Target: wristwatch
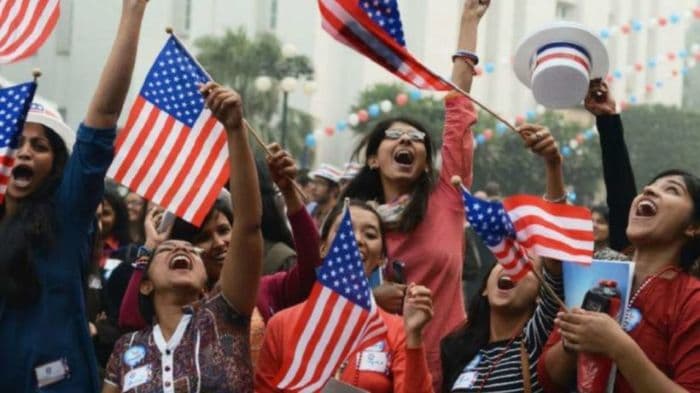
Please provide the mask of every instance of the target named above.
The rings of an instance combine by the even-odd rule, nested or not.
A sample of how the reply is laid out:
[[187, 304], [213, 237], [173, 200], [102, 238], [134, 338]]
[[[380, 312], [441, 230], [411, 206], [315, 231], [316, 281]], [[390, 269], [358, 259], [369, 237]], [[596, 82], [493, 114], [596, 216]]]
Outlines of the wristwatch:
[[144, 257], [149, 259], [151, 258], [153, 254], [153, 249], [149, 248], [144, 245], [143, 245], [138, 248], [137, 253], [137, 259], [144, 258]]

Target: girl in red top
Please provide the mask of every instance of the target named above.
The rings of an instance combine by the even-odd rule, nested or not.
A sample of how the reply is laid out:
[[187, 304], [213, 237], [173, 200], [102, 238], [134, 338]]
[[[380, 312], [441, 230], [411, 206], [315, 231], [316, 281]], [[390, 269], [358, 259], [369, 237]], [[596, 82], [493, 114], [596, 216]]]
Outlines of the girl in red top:
[[[408, 287], [403, 309], [403, 319], [379, 309], [388, 331], [379, 343], [356, 351], [337, 371], [336, 377], [343, 382], [374, 393], [391, 392], [410, 392], [423, 393], [432, 391], [430, 375], [428, 371], [422, 340], [422, 330], [432, 317], [432, 303], [430, 290], [424, 287], [412, 284]], [[300, 318], [304, 303], [282, 311], [271, 318], [268, 324], [264, 343], [259, 359], [256, 372], [256, 392], [276, 392], [275, 379], [285, 358], [292, 357], [295, 344], [290, 327]], [[368, 275], [385, 262], [385, 248], [380, 218], [374, 210], [364, 202], [351, 201], [349, 206], [355, 234], [364, 263], [364, 270]], [[342, 218], [343, 205], [339, 204], [325, 221], [322, 232], [322, 252], [329, 247]]]
[[686, 273], [700, 254], [700, 178], [684, 171], [672, 170], [662, 173], [652, 180], [634, 200], [630, 209], [627, 235], [635, 250], [633, 260], [636, 264], [633, 289], [629, 307], [623, 315], [623, 326], [606, 314], [575, 309], [568, 313], [560, 313], [555, 321], [560, 330], [551, 335], [538, 368], [540, 380], [547, 391], [565, 391], [573, 385], [576, 372], [576, 352], [597, 353], [611, 358], [617, 366], [617, 375], [614, 387], [616, 392], [700, 392], [700, 281]]
[[[456, 175], [463, 179], [465, 186], [470, 187], [472, 180], [473, 137], [470, 127], [476, 122], [476, 113], [470, 100], [452, 91], [445, 100], [445, 123], [441, 148], [442, 165], [437, 182], [433, 165], [433, 153], [430, 134], [423, 125], [408, 118], [393, 118], [379, 123], [358, 147], [357, 152], [366, 148], [364, 166], [347, 187], [344, 196], [356, 199], [377, 201], [382, 204], [378, 210], [388, 231], [386, 238], [389, 255], [405, 263], [407, 280], [424, 284], [433, 291], [436, 302], [434, 321], [426, 329], [426, 345], [428, 361], [437, 391], [441, 380], [439, 343], [441, 339], [464, 322], [466, 318], [462, 285], [464, 211], [461, 198], [450, 183], [451, 177]], [[490, 4], [490, 0], [466, 0], [461, 18], [457, 52], [453, 58], [452, 81], [463, 90], [470, 91], [476, 64], [475, 50], [478, 24]], [[405, 287], [397, 284], [385, 284], [374, 291], [378, 304], [389, 312], [400, 313]]]

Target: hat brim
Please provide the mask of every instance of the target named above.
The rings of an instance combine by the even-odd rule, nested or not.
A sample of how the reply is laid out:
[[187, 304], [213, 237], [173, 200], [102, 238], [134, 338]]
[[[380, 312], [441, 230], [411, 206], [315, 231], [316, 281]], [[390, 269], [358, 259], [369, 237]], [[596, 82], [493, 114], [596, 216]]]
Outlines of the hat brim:
[[74, 131], [67, 125], [59, 120], [48, 115], [35, 113], [30, 111], [27, 116], [25, 123], [35, 123], [43, 125], [53, 130], [64, 142], [69, 153], [71, 154], [76, 137]]
[[531, 67], [531, 61], [536, 51], [543, 46], [549, 43], [556, 42], [568, 42], [577, 44], [583, 47], [588, 51], [591, 58], [591, 68], [590, 77], [593, 79], [605, 77], [608, 72], [609, 66], [609, 59], [607, 50], [600, 39], [584, 26], [577, 23], [563, 22], [557, 22], [533, 33], [524, 39], [519, 45], [514, 58], [513, 65], [515, 73], [519, 80], [528, 87], [531, 87], [532, 72]]

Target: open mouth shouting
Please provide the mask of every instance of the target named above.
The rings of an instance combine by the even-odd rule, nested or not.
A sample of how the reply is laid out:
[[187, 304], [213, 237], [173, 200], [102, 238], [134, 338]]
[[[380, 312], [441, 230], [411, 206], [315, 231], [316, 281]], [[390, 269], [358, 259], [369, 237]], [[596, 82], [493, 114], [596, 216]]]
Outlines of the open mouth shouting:
[[19, 189], [26, 189], [30, 187], [34, 176], [34, 172], [32, 168], [24, 164], [20, 164], [15, 166], [12, 170], [11, 174], [14, 186]]
[[515, 283], [513, 281], [510, 276], [505, 275], [498, 278], [497, 285], [498, 289], [501, 290], [506, 291], [514, 288], [515, 287]]
[[415, 161], [415, 156], [412, 150], [401, 148], [396, 150], [393, 156], [394, 162], [401, 167], [406, 168], [411, 168], [411, 167]]
[[646, 198], [642, 198], [638, 203], [635, 211], [635, 215], [639, 217], [653, 217], [657, 214], [658, 208], [655, 202], [650, 199]]
[[185, 270], [189, 271], [193, 269], [193, 262], [192, 257], [184, 253], [178, 253], [170, 260], [169, 267], [172, 270]]

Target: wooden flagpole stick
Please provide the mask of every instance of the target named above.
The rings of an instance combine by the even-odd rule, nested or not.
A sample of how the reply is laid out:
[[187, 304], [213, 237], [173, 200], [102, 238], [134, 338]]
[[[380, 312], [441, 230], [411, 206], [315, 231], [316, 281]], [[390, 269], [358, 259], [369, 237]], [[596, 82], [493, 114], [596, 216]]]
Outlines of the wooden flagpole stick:
[[38, 78], [42, 76], [42, 73], [40, 69], [38, 68], [34, 68], [32, 71], [32, 75], [35, 83], [39, 82], [38, 81]]
[[[557, 303], [564, 311], [568, 312], [568, 309], [563, 301], [549, 284], [545, 280], [543, 276], [535, 267], [530, 256], [527, 254], [527, 262], [530, 268], [530, 269], [541, 284], [544, 289]], [[464, 187], [461, 178], [456, 175], [451, 178], [451, 182], [453, 186], [461, 191], [461, 187]]]
[[[272, 152], [268, 148], [265, 142], [254, 128], [250, 125], [246, 119], [243, 119], [244, 125], [247, 129], [254, 137], [257, 142], [265, 151], [268, 156], [272, 156]], [[293, 186], [302, 198], [304, 202], [308, 202], [310, 200], [299, 184], [293, 179], [289, 178]], [[204, 73], [209, 80], [213, 81], [214, 79], [209, 75], [204, 67], [198, 62], [196, 58], [189, 53], [189, 51], [185, 50], [186, 53], [190, 58]], [[182, 47], [186, 49], [186, 47], [175, 33], [172, 27], [168, 26], [166, 29], [166, 33], [172, 36]]]
[[448, 84], [456, 91], [463, 95], [472, 101], [472, 102], [504, 124], [513, 131], [518, 132], [515, 126], [482, 103], [476, 99], [467, 92], [459, 87], [453, 82], [449, 80], [443, 78], [443, 81]]

